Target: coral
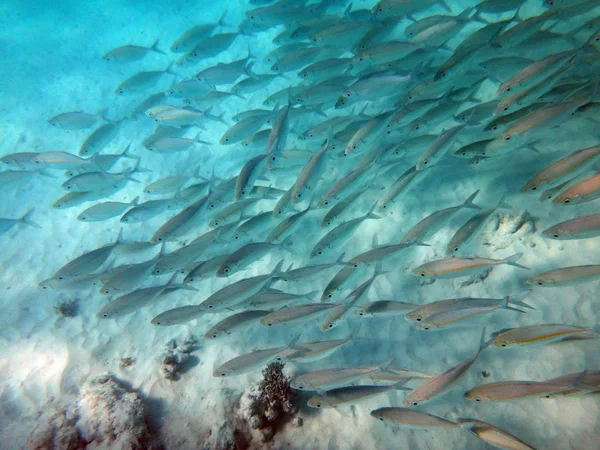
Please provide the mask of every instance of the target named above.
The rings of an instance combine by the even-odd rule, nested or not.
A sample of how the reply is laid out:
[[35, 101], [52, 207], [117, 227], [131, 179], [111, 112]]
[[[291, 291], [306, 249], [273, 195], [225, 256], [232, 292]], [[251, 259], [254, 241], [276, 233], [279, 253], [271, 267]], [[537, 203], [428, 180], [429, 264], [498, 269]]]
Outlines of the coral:
[[263, 441], [269, 441], [282, 427], [288, 421], [297, 413], [294, 394], [289, 385], [290, 379], [283, 374], [284, 363], [275, 362], [268, 365], [263, 371], [263, 379], [259, 386], [248, 386], [239, 401], [238, 415], [250, 430], [250, 435]]
[[122, 369], [129, 367], [135, 364], [135, 360], [134, 359], [129, 357], [124, 357], [126, 358], [121, 358], [119, 361], [119, 368]]
[[78, 300], [76, 299], [61, 301], [58, 305], [54, 307], [58, 314], [64, 317], [70, 317], [68, 318], [75, 317], [78, 313], [79, 309]]
[[32, 432], [27, 441], [25, 448], [28, 450], [48, 450], [52, 449], [71, 450], [77, 450], [84, 449], [87, 444], [81, 437], [75, 425], [75, 418], [69, 417], [67, 410], [53, 410], [42, 415], [40, 422]]
[[180, 379], [180, 374], [184, 366], [191, 359], [191, 354], [195, 349], [195, 345], [197, 341], [194, 336], [189, 335], [182, 343], [178, 345], [176, 340], [171, 340], [167, 342], [165, 352], [160, 357], [161, 364], [160, 371], [164, 378], [168, 380], [176, 380]]
[[77, 450], [86, 448], [124, 450], [156, 449], [160, 448], [154, 441], [146, 422], [144, 405], [138, 393], [127, 390], [110, 376], [104, 375], [91, 380], [84, 385], [77, 401], [60, 410], [45, 414], [28, 439], [26, 446], [27, 450], [49, 450], [54, 449]]

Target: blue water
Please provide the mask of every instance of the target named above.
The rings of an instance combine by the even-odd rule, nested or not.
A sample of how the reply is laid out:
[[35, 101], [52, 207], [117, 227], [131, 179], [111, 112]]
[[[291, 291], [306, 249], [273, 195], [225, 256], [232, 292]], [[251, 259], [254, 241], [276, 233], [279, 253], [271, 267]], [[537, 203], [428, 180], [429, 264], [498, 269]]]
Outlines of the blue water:
[[[166, 176], [236, 177], [247, 161], [265, 152], [265, 145], [219, 145], [235, 114], [261, 107], [266, 96], [300, 81], [295, 68], [244, 99], [233, 97], [215, 103], [210, 113], [223, 116], [224, 122], [207, 119], [184, 135], [212, 143], [162, 155], [144, 148], [144, 140], [156, 129], [156, 123], [144, 115], [129, 117], [139, 102], [208, 67], [245, 58], [249, 46], [256, 60], [252, 70], [259, 74], [273, 73], [263, 58], [277, 46], [271, 40], [285, 29], [285, 24], [239, 36], [224, 52], [168, 74], [135, 95], [117, 96], [114, 91], [122, 81], [141, 71], [163, 70], [182, 55], [168, 50], [177, 37], [198, 23], [216, 23], [226, 9], [223, 32], [234, 32], [253, 6], [244, 0], [192, 5], [188, 2], [61, 2], [4, 2], [0, 7], [0, 47], [4, 70], [0, 71], [0, 157], [22, 152], [64, 151], [76, 155], [84, 139], [104, 121], [82, 130], [65, 130], [47, 123], [52, 116], [72, 111], [103, 115], [114, 121], [125, 118], [103, 154], [120, 153], [128, 144], [144, 169], [116, 193], [66, 210], [51, 206], [68, 191], [61, 186], [68, 178], [63, 168], [4, 166], [2, 171], [27, 170], [21, 179], [1, 184], [0, 219], [17, 219], [29, 211], [34, 227], [19, 223], [0, 235], [0, 309], [0, 449], [36, 448], [42, 426], [56, 410], [81, 415], [75, 429], [89, 437], [87, 413], [105, 425], [107, 414], [118, 422], [126, 416], [115, 406], [109, 413], [86, 402], [88, 381], [107, 372], [130, 391], [139, 392], [158, 449], [233, 448], [233, 429], [244, 429], [251, 448], [336, 449], [410, 449], [493, 448], [464, 429], [409, 429], [377, 422], [368, 413], [383, 406], [402, 406], [404, 392], [388, 393], [334, 409], [319, 410], [305, 406], [312, 393], [298, 396], [300, 428], [288, 423], [266, 444], [257, 432], [247, 431], [237, 405], [245, 388], [260, 381], [263, 364], [241, 375], [218, 379], [212, 371], [235, 356], [261, 349], [284, 346], [300, 333], [300, 343], [353, 337], [329, 355], [312, 362], [286, 361], [285, 372], [291, 376], [320, 369], [385, 364], [439, 374], [469, 357], [476, 351], [483, 326], [487, 335], [508, 328], [534, 324], [564, 324], [592, 328], [598, 325], [597, 281], [558, 287], [533, 286], [526, 302], [536, 308], [523, 313], [502, 310], [462, 322], [459, 326], [435, 331], [418, 330], [402, 316], [360, 318], [353, 307], [332, 330], [320, 331], [326, 314], [271, 329], [257, 323], [216, 341], [202, 338], [207, 329], [229, 315], [246, 309], [245, 303], [178, 325], [160, 328], [149, 321], [171, 308], [198, 304], [232, 282], [270, 272], [282, 258], [284, 269], [334, 262], [343, 252], [346, 261], [372, 247], [375, 234], [379, 245], [398, 242], [412, 226], [436, 211], [460, 204], [477, 189], [476, 205], [493, 209], [502, 197], [512, 208], [495, 211], [476, 237], [459, 255], [501, 259], [523, 252], [518, 262], [532, 270], [500, 265], [486, 276], [424, 281], [410, 272], [421, 264], [446, 257], [446, 245], [453, 235], [475, 212], [461, 209], [424, 241], [431, 246], [414, 246], [383, 262], [381, 274], [355, 306], [378, 300], [396, 300], [420, 305], [440, 300], [464, 297], [499, 298], [528, 289], [527, 278], [555, 268], [596, 263], [597, 239], [549, 240], [541, 232], [560, 221], [598, 213], [597, 200], [572, 206], [538, 201], [540, 191], [570, 179], [569, 175], [535, 193], [520, 193], [521, 186], [541, 169], [577, 150], [599, 144], [595, 108], [547, 127], [535, 138], [536, 151], [521, 147], [491, 155], [478, 164], [451, 155], [462, 146], [489, 136], [482, 132], [491, 115], [470, 123], [446, 152], [380, 219], [365, 220], [349, 238], [321, 258], [308, 258], [313, 247], [327, 232], [319, 226], [328, 208], [312, 208], [291, 234], [291, 251], [274, 249], [229, 278], [212, 277], [192, 284], [197, 291], [179, 290], [111, 320], [96, 315], [108, 302], [96, 283], [68, 290], [39, 287], [67, 263], [82, 254], [114, 242], [121, 227], [125, 241], [148, 241], [175, 212], [168, 210], [139, 224], [124, 224], [115, 218], [88, 223], [76, 219], [83, 210], [101, 201], [130, 202], [139, 195], [142, 201], [173, 197], [143, 194], [144, 186]], [[597, 394], [545, 399], [536, 396], [502, 402], [475, 402], [464, 398], [465, 392], [482, 383], [513, 380], [545, 380], [599, 367], [597, 340], [504, 349], [486, 348], [461, 380], [445, 393], [416, 409], [454, 421], [463, 417], [485, 421], [540, 449], [592, 449], [600, 431]], [[437, 137], [458, 124], [447, 110], [443, 117], [409, 134], [408, 125], [360, 145], [354, 156], [339, 157], [351, 134], [339, 139], [327, 157], [316, 200], [370, 151], [426, 134]], [[287, 191], [295, 182], [309, 157], [321, 148], [326, 134], [314, 139], [301, 139], [299, 134], [327, 119], [315, 112], [292, 113], [285, 150], [300, 149], [305, 156], [290, 157], [255, 184]], [[371, 186], [343, 215], [344, 222], [364, 215], [400, 175], [417, 162], [426, 145], [378, 159], [353, 192]], [[320, 106], [327, 118], [356, 114], [366, 105], [367, 116], [411, 109], [394, 90], [371, 92], [352, 108], [334, 109], [335, 99]], [[423, 90], [456, 46], [484, 24], [473, 20], [448, 40], [448, 48], [431, 49], [432, 65], [411, 63], [423, 70], [410, 87]], [[574, 43], [562, 38], [531, 43], [541, 32], [511, 50], [510, 56], [536, 60], [573, 48]], [[319, 291], [313, 298], [295, 303], [318, 303], [324, 288], [341, 266], [299, 284], [273, 283], [273, 288], [296, 294]], [[121, 45], [150, 46], [157, 38], [164, 54], [150, 53], [138, 61], [119, 64], [101, 57]], [[486, 47], [437, 91], [439, 97], [463, 86], [479, 60], [503, 55], [496, 47]], [[467, 99], [456, 97], [457, 111], [498, 98], [496, 74], [485, 74], [485, 81]], [[206, 208], [189, 232], [166, 244], [167, 252], [176, 250], [209, 230], [213, 212]], [[95, 273], [152, 259], [159, 246], [128, 254], [113, 254]], [[175, 382], [164, 378], [165, 352], [173, 338], [178, 343], [177, 358], [186, 359]], [[599, 15], [597, 8], [568, 20], [558, 20], [552, 31], [563, 35]], [[208, 248], [197, 261], [234, 251], [243, 244], [228, 236]], [[577, 70], [561, 82], [587, 83], [599, 67], [576, 60]], [[120, 447], [100, 431], [88, 448], [127, 448], [127, 433], [116, 437]], [[275, 208], [280, 192], [243, 210], [244, 219]], [[364, 269], [331, 301], [339, 302], [374, 273], [374, 266]], [[529, 0], [519, 11], [523, 19], [544, 13], [539, 1]], [[331, 42], [339, 56], [353, 57], [350, 38]], [[414, 14], [415, 19], [450, 13], [439, 4]], [[58, 306], [74, 299], [79, 306], [73, 318], [59, 314]], [[139, 289], [166, 283], [171, 275], [140, 279]], [[403, 30], [412, 21], [404, 19], [387, 39], [408, 40]], [[454, 15], [477, 3], [465, 0], [447, 2]], [[121, 159], [109, 172], [116, 173], [134, 166], [134, 159]], [[514, 12], [482, 15], [490, 22], [509, 19]], [[336, 1], [329, 12], [340, 17], [349, 2]], [[180, 349], [189, 335], [197, 338], [191, 354]], [[351, 10], [372, 9], [374, 1], [355, 1]], [[576, 174], [578, 182], [598, 171], [591, 165]], [[55, 436], [75, 428], [56, 427]], [[294, 209], [301, 212], [310, 204], [306, 200]], [[187, 263], [177, 268], [185, 273], [193, 266]], [[231, 90], [232, 84], [218, 86], [219, 91]], [[183, 106], [170, 96], [164, 102]]]

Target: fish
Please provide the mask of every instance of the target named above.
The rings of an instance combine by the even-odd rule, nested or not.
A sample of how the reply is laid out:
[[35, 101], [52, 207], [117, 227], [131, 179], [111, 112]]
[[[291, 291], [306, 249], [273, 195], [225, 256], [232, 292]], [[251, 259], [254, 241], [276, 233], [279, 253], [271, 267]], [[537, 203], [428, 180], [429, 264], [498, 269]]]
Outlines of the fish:
[[489, 383], [477, 386], [465, 393], [465, 398], [479, 402], [482, 401], [501, 401], [532, 396], [546, 396], [567, 389], [573, 385], [547, 382], [523, 381], [505, 381], [501, 382]]
[[[517, 345], [521, 346], [529, 344], [541, 344], [553, 342], [581, 334], [588, 335], [594, 328], [588, 328], [562, 324], [536, 324], [502, 330], [493, 334], [492, 339], [489, 345], [497, 347], [509, 347]], [[594, 334], [591, 337], [600, 337], [600, 335]]]
[[279, 310], [272, 312], [261, 318], [260, 323], [264, 326], [270, 327], [276, 325], [287, 324], [293, 322], [304, 321], [312, 317], [320, 314], [329, 309], [336, 307], [338, 305], [331, 303], [312, 303], [308, 304], [285, 307]]
[[146, 89], [155, 87], [163, 76], [167, 74], [177, 77], [177, 73], [173, 72], [171, 63], [166, 69], [159, 71], [150, 71], [140, 72], [135, 74], [124, 81], [115, 89], [115, 94], [122, 95], [132, 94], [144, 91]]
[[410, 244], [421, 243], [426, 240], [434, 234], [455, 214], [462, 209], [465, 208], [480, 210], [482, 208], [473, 203], [473, 201], [480, 191], [477, 190], [468, 197], [462, 204], [437, 211], [421, 220], [409, 230], [404, 235], [400, 240], [400, 244]]
[[237, 226], [234, 233], [233, 240], [243, 240], [244, 238], [248, 238], [253, 241], [268, 241], [264, 239], [273, 222], [272, 211], [269, 210], [258, 214], [251, 217]]
[[[368, 265], [374, 262], [378, 262], [394, 256], [399, 252], [412, 246], [412, 243], [391, 244], [379, 246], [376, 245], [376, 235], [374, 235], [374, 241], [373, 248], [350, 259], [348, 263], [356, 268], [360, 265]], [[423, 245], [422, 243], [417, 245]]]
[[366, 303], [360, 306], [355, 309], [356, 314], [363, 317], [386, 317], [400, 315], [404, 315], [408, 309], [409, 312], [418, 307], [416, 304], [393, 300], [380, 300], [372, 302]]
[[139, 289], [121, 296], [116, 299], [109, 302], [95, 315], [100, 319], [116, 319], [136, 311], [151, 303], [155, 302], [167, 290], [176, 287], [189, 290], [196, 291], [194, 288], [181, 286], [174, 283], [174, 279], [177, 274], [174, 274], [167, 284], [153, 287]]
[[274, 227], [270, 231], [265, 240], [265, 242], [271, 243], [284, 240], [288, 238], [298, 222], [310, 211], [310, 207], [308, 207], [303, 211], [298, 212], [286, 218]]
[[512, 296], [507, 296], [502, 299], [465, 298], [440, 301], [429, 304], [422, 307], [418, 307], [406, 314], [405, 319], [416, 322], [416, 328], [420, 330], [443, 329], [454, 325], [463, 320], [476, 316], [489, 313], [499, 309], [503, 309], [525, 313], [522, 309], [515, 308], [515, 306], [519, 306], [523, 308], [535, 309], [522, 301], [531, 291], [525, 291]]
[[360, 272], [360, 268], [356, 268], [353, 266], [346, 265], [330, 280], [324, 290], [322, 295], [321, 300], [329, 299], [333, 298], [334, 294], [338, 293], [344, 290], [351, 280]]
[[177, 53], [182, 53], [190, 51], [197, 45], [205, 39], [212, 35], [217, 28], [223, 26], [224, 24], [225, 11], [216, 24], [207, 23], [194, 26], [183, 33], [174, 41], [170, 48], [171, 51]]
[[393, 407], [385, 407], [371, 411], [370, 416], [376, 418], [383, 422], [410, 428], [424, 429], [437, 428], [455, 428], [460, 426], [459, 424], [428, 413], [407, 408]]
[[121, 229], [115, 241], [99, 248], [85, 253], [77, 257], [63, 266], [51, 277], [60, 281], [79, 276], [91, 274], [101, 267], [108, 259], [111, 255], [114, 249], [123, 242]]
[[471, 433], [482, 440], [487, 442], [497, 447], [518, 450], [535, 450], [533, 447], [521, 440], [498, 428], [484, 422], [478, 420], [465, 418], [459, 418], [458, 421], [461, 427], [468, 429]]
[[235, 192], [235, 200], [238, 201], [248, 196], [252, 189], [256, 180], [261, 177], [266, 169], [266, 162], [267, 155], [262, 154], [251, 159], [245, 164], [240, 172], [236, 181]]
[[138, 205], [139, 196], [137, 197], [129, 203], [115, 202], [105, 202], [99, 203], [85, 210], [77, 216], [77, 220], [87, 222], [104, 221], [121, 215], [129, 209]]
[[220, 321], [208, 329], [204, 334], [204, 339], [216, 339], [216, 338], [230, 335], [234, 332], [246, 327], [257, 321], [269, 313], [271, 312], [267, 310], [250, 310], [232, 315]]
[[117, 135], [121, 124], [121, 122], [109, 122], [102, 125], [92, 132], [81, 145], [78, 153], [80, 156], [87, 155], [93, 155], [98, 153], [108, 146], [114, 139]]
[[361, 385], [341, 387], [326, 391], [309, 399], [308, 406], [316, 408], [335, 408], [347, 404], [353, 404], [368, 397], [388, 392], [394, 390], [410, 390], [404, 386], [405, 381], [388, 386]]
[[16, 226], [21, 224], [29, 226], [35, 228], [41, 228], [38, 224], [31, 219], [32, 216], [35, 210], [31, 209], [25, 214], [21, 217], [17, 219], [0, 218], [0, 234], [6, 233]]
[[304, 363], [313, 362], [317, 360], [325, 358], [329, 356], [341, 347], [351, 341], [353, 336], [357, 332], [352, 332], [354, 334], [346, 338], [322, 341], [318, 341], [306, 343], [300, 343], [282, 353], [282, 357], [288, 360]]
[[207, 260], [201, 262], [197, 264], [195, 263], [193, 268], [191, 268], [189, 272], [184, 279], [184, 284], [191, 283], [202, 280], [211, 278], [214, 274], [217, 269], [226, 261], [230, 254], [225, 253], [225, 254], [216, 256]]
[[291, 294], [275, 289], [268, 288], [270, 289], [264, 289], [253, 297], [248, 304], [250, 306], [264, 308], [270, 308], [279, 307], [298, 300], [306, 298], [309, 299], [316, 295], [319, 291], [314, 291], [303, 294]]
[[281, 281], [288, 282], [300, 282], [321, 274], [324, 270], [341, 265], [347, 265], [344, 261], [345, 253], [341, 253], [335, 262], [301, 267], [294, 269], [293, 270], [291, 265], [283, 274], [280, 279]]
[[103, 60], [108, 61], [115, 61], [121, 63], [128, 63], [137, 61], [142, 59], [149, 53], [153, 52], [159, 54], [166, 55], [166, 53], [158, 48], [159, 39], [157, 39], [150, 47], [146, 47], [133, 45], [127, 45], [118, 47], [108, 52], [103, 56]]
[[429, 379], [408, 393], [403, 401], [404, 407], [420, 405], [444, 393], [452, 387], [466, 373], [489, 343], [485, 343], [485, 327], [482, 333], [478, 350], [468, 358], [441, 374], [433, 377]]
[[377, 204], [374, 204], [370, 210], [364, 216], [347, 221], [337, 226], [330, 231], [316, 243], [310, 254], [311, 259], [334, 249], [335, 247], [340, 246], [349, 239], [356, 229], [367, 219], [380, 219], [380, 217], [373, 212]]
[[227, 377], [242, 374], [253, 370], [275, 359], [281, 360], [281, 358], [277, 356], [286, 350], [294, 347], [301, 336], [297, 336], [289, 342], [287, 346], [277, 347], [253, 351], [249, 353], [241, 355], [226, 362], [221, 365], [214, 370], [213, 375], [215, 377]]
[[288, 250], [284, 244], [275, 244], [267, 242], [260, 242], [258, 243], [250, 243], [243, 246], [231, 254], [229, 256], [218, 269], [216, 272], [216, 277], [227, 277], [241, 270], [243, 270], [249, 265], [258, 260], [274, 249], [281, 249]]
[[582, 216], [559, 223], [543, 231], [542, 234], [547, 238], [561, 240], [567, 240], [586, 239], [600, 236], [600, 214], [594, 214], [592, 215]]
[[511, 205], [506, 203], [503, 196], [495, 207], [478, 212], [475, 216], [471, 217], [466, 223], [457, 230], [448, 243], [446, 247], [447, 254], [455, 253], [467, 246], [483, 227], [494, 213], [500, 208], [511, 209]]
[[211, 195], [210, 190], [208, 194], [197, 201], [188, 206], [182, 211], [171, 218], [156, 231], [150, 240], [152, 243], [172, 241], [185, 234], [193, 227], [195, 218], [204, 208], [208, 202]]
[[381, 366], [375, 365], [371, 365], [355, 367], [327, 369], [323, 369], [314, 371], [299, 375], [290, 381], [290, 387], [299, 390], [312, 390], [321, 389], [326, 386], [344, 384], [361, 378], [386, 366], [386, 363]]
[[196, 44], [196, 46], [187, 52], [176, 61], [175, 64], [181, 67], [188, 67], [204, 59], [215, 57], [229, 49], [239, 35], [237, 32], [226, 33], [212, 34]]
[[522, 257], [522, 253], [518, 253], [504, 259], [492, 259], [479, 257], [463, 258], [449, 258], [436, 260], [423, 264], [412, 271], [412, 275], [423, 277], [430, 276], [428, 277], [450, 278], [461, 277], [480, 272], [488, 267], [504, 264], [523, 269], [529, 270], [530, 269], [515, 262]]
[[584, 165], [588, 162], [596, 158], [600, 153], [600, 145], [580, 149], [564, 157], [548, 166], [534, 176], [521, 188], [521, 192], [535, 191], [540, 187], [552, 182], [562, 176]]
[[206, 310], [197, 305], [188, 305], [168, 310], [154, 317], [150, 323], [154, 325], [163, 326], [168, 326], [184, 324], [196, 319], [206, 314]]
[[89, 128], [95, 124], [99, 120], [103, 119], [103, 116], [77, 111], [69, 112], [59, 114], [48, 120], [48, 123], [54, 126], [67, 130], [80, 130]]
[[568, 205], [566, 204], [575, 205], [594, 200], [600, 197], [600, 173], [596, 174], [568, 187], [565, 191], [561, 192], [558, 196], [553, 199], [554, 204]]
[[314, 191], [317, 187], [318, 184], [325, 169], [326, 151], [330, 148], [332, 130], [330, 129], [329, 137], [318, 151], [312, 155], [306, 164], [305, 164], [291, 189], [290, 198], [290, 204], [292, 205], [304, 199], [310, 191]]
[[447, 148], [451, 146], [458, 133], [462, 131], [466, 127], [468, 123], [467, 122], [447, 130], [443, 130], [439, 137], [431, 144], [419, 158], [415, 167], [417, 171], [432, 167], [445, 155]]
[[394, 203], [400, 199], [402, 194], [404, 194], [418, 182], [418, 178], [422, 175], [422, 171], [417, 171], [416, 165], [410, 167], [395, 181], [381, 198], [377, 201], [377, 210], [380, 214], [385, 210], [392, 207]]
[[139, 172], [146, 172], [147, 170], [140, 167], [140, 163], [141, 159], [137, 159], [139, 160], [133, 168], [129, 168], [119, 173], [111, 173], [98, 171], [81, 173], [70, 178], [62, 184], [63, 188], [71, 192], [88, 192], [108, 189], [112, 187], [119, 187], [125, 184], [129, 181], [139, 182], [132, 176]]
[[242, 279], [224, 287], [213, 293], [199, 305], [205, 310], [211, 310], [216, 311], [229, 308], [231, 306], [238, 304], [262, 291], [266, 287], [273, 281], [281, 277], [282, 273], [281, 269], [283, 261], [282, 259], [270, 273]]
[[163, 242], [161, 250], [155, 257], [150, 260], [141, 263], [128, 265], [125, 269], [117, 272], [113, 275], [107, 278], [102, 285], [99, 291], [102, 295], [113, 295], [133, 290], [147, 279], [152, 273], [160, 259], [164, 257], [165, 253], [165, 247]]
[[361, 190], [358, 190], [350, 194], [341, 200], [335, 203], [335, 205], [326, 213], [321, 222], [320, 227], [325, 228], [330, 227], [339, 224], [340, 217], [345, 210], [356, 200], [366, 192], [366, 188]]
[[600, 276], [600, 265], [580, 265], [576, 266], [564, 267], [544, 272], [527, 279], [526, 283], [530, 285], [535, 285], [549, 287], [571, 286], [576, 284], [594, 281]]

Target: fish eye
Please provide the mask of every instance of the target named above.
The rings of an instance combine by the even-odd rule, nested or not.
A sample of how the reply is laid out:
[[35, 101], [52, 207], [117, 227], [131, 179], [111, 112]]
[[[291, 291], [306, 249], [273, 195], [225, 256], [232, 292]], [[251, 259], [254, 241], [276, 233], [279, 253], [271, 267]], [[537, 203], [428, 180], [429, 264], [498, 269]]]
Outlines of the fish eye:
[[352, 265], [356, 268], [358, 267], [358, 264], [356, 264]]
[[506, 344], [501, 344], [501, 347], [506, 347]]
[[159, 269], [157, 269], [153, 272], [156, 274], [160, 274], [161, 272], [161, 270]]
[[537, 186], [535, 185], [531, 187], [532, 192], [533, 191], [537, 190]]
[[105, 294], [109, 294], [110, 292], [108, 289], [104, 291]]
[[358, 312], [359, 315], [363, 316], [365, 314], [362, 312]]
[[321, 255], [322, 253], [322, 251], [319, 251], [318, 254]]
[[445, 71], [444, 74], [443, 72], [441, 76], [443, 77], [447, 76], [446, 75]]
[[565, 205], [566, 204], [570, 203], [570, 198], [569, 200], [568, 198], [564, 200]]
[[221, 376], [224, 376], [222, 377], [226, 376], [226, 373], [221, 373]]
[[161, 322], [159, 321], [156, 322], [157, 325], [161, 325]]
[[315, 406], [318, 408], [322, 407], [321, 406], [321, 404], [316, 404]]
[[64, 276], [59, 276], [58, 278], [59, 280], [63, 280], [64, 278]]
[[418, 402], [413, 402], [412, 404], [413, 406], [417, 406], [418, 404]]
[[423, 318], [420, 317], [416, 318], [416, 321], [421, 321], [422, 319]]
[[106, 314], [105, 312], [103, 315], [104, 318], [107, 318], [108, 316], [107, 312]]
[[541, 286], [542, 284], [543, 286], [543, 282], [542, 281], [538, 281], [537, 284]]
[[303, 386], [299, 386], [296, 388], [300, 389], [303, 389]]
[[208, 305], [208, 308], [212, 309], [213, 307], [213, 305]]
[[301, 197], [301, 193], [298, 193], [297, 196], [299, 199]]
[[478, 398], [475, 399], [476, 402], [480, 402], [481, 400]]
[[425, 275], [425, 273], [420, 273], [420, 276], [424, 277]]
[[361, 61], [363, 61], [363, 58], [361, 57], [358, 59]]
[[229, 268], [225, 268], [224, 271], [226, 273], [228, 273], [229, 272]]
[[422, 163], [426, 165], [427, 163], [428, 165], [428, 161], [426, 160]]
[[42, 286], [42, 289], [47, 290], [47, 286]]
[[456, 246], [454, 249], [455, 252], [459, 250], [458, 246], [457, 248]]
[[158, 237], [157, 240], [157, 241], [162, 242], [163, 238], [162, 237]]
[[384, 421], [383, 417], [379, 417], [380, 422], [381, 421]]
[[507, 92], [509, 92], [511, 89], [511, 87], [508, 87], [504, 90]]
[[383, 205], [383, 209], [386, 209], [387, 207], [387, 205]]
[[327, 201], [325, 201], [324, 205], [326, 205], [330, 202]]
[[558, 233], [554, 233], [552, 236], [556, 238], [560, 237], [559, 236]]
[[511, 138], [511, 136], [506, 136], [505, 139], [507, 141], [509, 141]]
[[267, 326], [272, 326], [272, 323], [267, 323]]
[[333, 328], [333, 324], [329, 324], [328, 328], [329, 326], [329, 328]]
[[429, 330], [429, 327], [425, 327], [422, 329], [426, 330]]
[[508, 107], [504, 107], [503, 110], [503, 111], [507, 111], [508, 109]]
[[331, 223], [331, 221], [329, 221], [325, 224], [330, 225]]
[[331, 298], [333, 296], [330, 294], [329, 293], [328, 298]]

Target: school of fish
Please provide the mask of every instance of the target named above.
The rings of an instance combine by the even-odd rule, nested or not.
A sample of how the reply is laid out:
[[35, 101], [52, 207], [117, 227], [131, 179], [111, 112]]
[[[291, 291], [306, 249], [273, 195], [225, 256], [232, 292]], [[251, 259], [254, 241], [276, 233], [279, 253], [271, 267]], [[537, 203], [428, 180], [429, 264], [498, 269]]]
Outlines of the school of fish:
[[[349, 0], [251, 0], [242, 23], [230, 24], [225, 10], [219, 22], [199, 24], [183, 33], [168, 49], [160, 39], [146, 47], [127, 43], [104, 54], [105, 63], [133, 67], [151, 52], [165, 59], [161, 69], [135, 73], [114, 88], [114, 96], [131, 98], [130, 114], [114, 120], [109, 112], [66, 111], [48, 119], [49, 124], [65, 130], [91, 130], [76, 153], [64, 151], [22, 152], [1, 157], [0, 184], [16, 183], [44, 175], [67, 191], [51, 206], [58, 210], [78, 207], [78, 220], [88, 222], [113, 221], [118, 238], [76, 256], [39, 285], [44, 289], [75, 290], [91, 287], [107, 301], [97, 313], [98, 320], [116, 319], [159, 303], [164, 309], [147, 326], [185, 325], [197, 319], [206, 340], [218, 340], [252, 327], [287, 327], [294, 337], [238, 356], [215, 367], [213, 376], [221, 378], [258, 370], [274, 360], [308, 362], [322, 359], [368, 331], [355, 327], [346, 338], [306, 342], [301, 331], [316, 321], [322, 333], [343, 324], [392, 316], [400, 325], [450, 338], [454, 329], [485, 321], [484, 315], [531, 314], [537, 307], [525, 301], [532, 290], [599, 281], [600, 265], [586, 260], [570, 267], [554, 260], [554, 269], [545, 272], [521, 263], [524, 254], [490, 255], [482, 244], [482, 232], [500, 211], [518, 211], [524, 203], [552, 200], [552, 209], [584, 205], [569, 220], [547, 224], [539, 234], [547, 240], [580, 240], [600, 237], [600, 133], [591, 144], [570, 143], [568, 152], [551, 159], [543, 151], [548, 142], [560, 140], [564, 129], [583, 123], [600, 125], [600, 2], [596, 0], [482, 0], [461, 11], [445, 0], [383, 0], [357, 10]], [[393, 360], [348, 367], [323, 367], [294, 376], [290, 386], [299, 391], [314, 391], [307, 405], [316, 408], [337, 408], [392, 391], [405, 391], [402, 405], [372, 410], [371, 417], [396, 426], [464, 430], [496, 447], [515, 449], [535, 448], [507, 431], [474, 418], [444, 419], [417, 408], [451, 391], [484, 351], [560, 341], [576, 345], [600, 337], [599, 330], [574, 323], [541, 323], [481, 333], [480, 343], [471, 345], [473, 352], [439, 375], [397, 365]], [[383, 298], [367, 300], [379, 278], [395, 280], [412, 276], [422, 282], [473, 276], [499, 266], [528, 276], [521, 292], [506, 292], [503, 298], [444, 298], [418, 303]], [[425, 190], [447, 195], [446, 175], [492, 167], [499, 173], [512, 170], [529, 151], [539, 160], [541, 169], [529, 170], [523, 183], [492, 191], [497, 200], [487, 205], [476, 204], [480, 191], [460, 192], [442, 209], [427, 212], [419, 222], [404, 221], [403, 202]], [[571, 395], [590, 396], [599, 392], [600, 372], [589, 370], [539, 381], [511, 380], [470, 387], [465, 400], [502, 401], [531, 396], [559, 399]], [[143, 163], [172, 153], [247, 153], [247, 161], [229, 173], [201, 165], [141, 186], [136, 176], [151, 176]], [[124, 122], [155, 122], [156, 131], [116, 153], [110, 149]], [[231, 61], [230, 50], [236, 40], [277, 31], [270, 47], [248, 48], [247, 56]], [[20, 218], [0, 218], [0, 234], [22, 225], [38, 227], [31, 209]], [[465, 219], [441, 249], [430, 243], [435, 235], [459, 215]], [[169, 292], [187, 291], [190, 304], [169, 308]], [[224, 279], [225, 286], [210, 293], [195, 287], [208, 280]], [[146, 241], [130, 241], [123, 237], [131, 227], [148, 232]], [[125, 203], [108, 199], [125, 188], [138, 193]], [[167, 78], [173, 83], [166, 91], [155, 88]], [[301, 285], [300, 293], [288, 293], [289, 287]], [[130, 257], [151, 254], [133, 264]], [[250, 98], [263, 106], [249, 109]], [[381, 244], [379, 239], [390, 234], [394, 239]], [[482, 85], [495, 95], [482, 96]], [[484, 283], [494, 283], [493, 273]]]

